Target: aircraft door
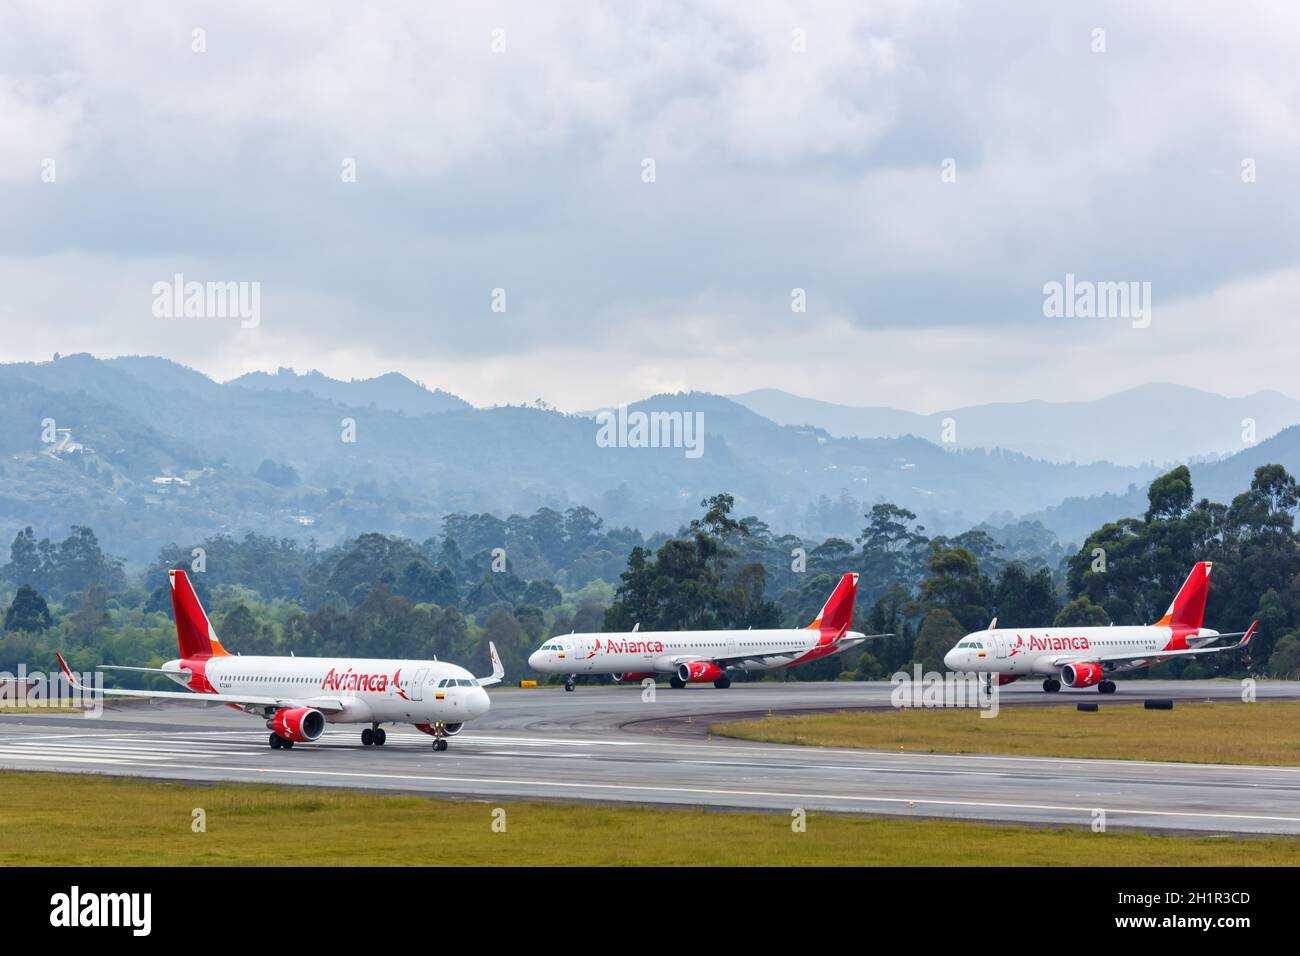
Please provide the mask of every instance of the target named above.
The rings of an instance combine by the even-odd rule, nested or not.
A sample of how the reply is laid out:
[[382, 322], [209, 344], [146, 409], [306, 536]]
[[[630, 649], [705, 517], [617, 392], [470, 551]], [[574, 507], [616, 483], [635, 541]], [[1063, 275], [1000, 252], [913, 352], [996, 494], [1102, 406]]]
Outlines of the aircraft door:
[[416, 671], [412, 678], [408, 696], [412, 701], [417, 701], [422, 699], [424, 681], [428, 672], [427, 667]]
[[994, 635], [990, 635], [990, 639], [993, 643], [996, 651], [996, 658], [1001, 659], [1005, 659], [1008, 654], [1008, 648], [1007, 643], [1002, 637]]

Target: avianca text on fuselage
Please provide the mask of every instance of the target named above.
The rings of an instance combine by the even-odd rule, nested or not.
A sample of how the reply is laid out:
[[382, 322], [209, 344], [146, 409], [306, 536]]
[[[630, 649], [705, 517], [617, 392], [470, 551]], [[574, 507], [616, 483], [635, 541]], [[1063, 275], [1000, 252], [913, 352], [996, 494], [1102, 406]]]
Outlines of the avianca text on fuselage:
[[[408, 723], [434, 738], [434, 750], [447, 750], [447, 738], [459, 734], [466, 722], [487, 714], [491, 703], [483, 687], [500, 682], [504, 673], [494, 645], [488, 643], [493, 675], [479, 679], [460, 666], [432, 660], [353, 659], [232, 655], [222, 646], [186, 574], [180, 570], [169, 572], [180, 656], [156, 668], [102, 666], [104, 668], [163, 674], [188, 690], [171, 692], [104, 690], [105, 696], [129, 696], [206, 703], [217, 701], [263, 718], [271, 732], [269, 740], [272, 749], [291, 749], [295, 743], [316, 741], [331, 723], [369, 724], [360, 734], [363, 745], [383, 745], [387, 739], [382, 723]], [[59, 661], [72, 685], [82, 689], [60, 656]]]
[[[325, 690], [357, 690], [381, 693], [387, 691], [390, 685], [390, 680], [386, 674], [354, 673], [349, 669], [340, 673], [332, 667], [321, 682], [320, 687]], [[393, 684], [400, 680], [400, 671], [394, 675]]]
[[667, 673], [674, 688], [707, 681], [722, 689], [731, 685], [726, 670], [759, 671], [796, 665], [841, 652], [868, 639], [867, 635], [849, 630], [855, 599], [858, 574], [844, 573], [813, 623], [798, 629], [647, 632], [634, 631], [618, 634], [575, 633], [548, 639], [529, 657], [530, 666], [537, 671], [570, 675], [565, 688], [573, 691], [576, 676], [586, 674], [610, 674], [617, 680], [635, 680]]
[[[1097, 687], [1101, 693], [1114, 693], [1116, 685], [1107, 675], [1141, 668], [1179, 657], [1244, 648], [1254, 634], [1255, 622], [1245, 632], [1226, 634], [1202, 626], [1212, 565], [1202, 561], [1194, 567], [1163, 617], [1153, 625], [1075, 628], [998, 628], [995, 620], [989, 629], [968, 634], [945, 655], [944, 664], [952, 671], [984, 673], [1002, 685], [1030, 675], [1043, 676], [1044, 691], [1057, 692], [1063, 686], [1076, 688]], [[1238, 637], [1242, 640], [1232, 645], [1210, 645], [1223, 637]]]

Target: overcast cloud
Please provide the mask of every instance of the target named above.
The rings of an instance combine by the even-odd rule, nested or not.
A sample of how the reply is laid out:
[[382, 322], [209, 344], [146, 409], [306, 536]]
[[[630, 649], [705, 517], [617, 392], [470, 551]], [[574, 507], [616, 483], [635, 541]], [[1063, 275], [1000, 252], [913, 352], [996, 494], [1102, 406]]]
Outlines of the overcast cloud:
[[[164, 355], [224, 379], [255, 368], [315, 368], [342, 378], [399, 370], [480, 404], [543, 398], [573, 410], [689, 388], [728, 392], [771, 386], [827, 400], [928, 410], [991, 400], [1091, 398], [1146, 381], [1174, 381], [1240, 395], [1266, 386], [1291, 393], [1300, 269], [1300, 127], [1297, 123], [1300, 9], [1292, 4], [952, 2], [312, 3], [6, 3], [0, 10], [0, 358], [47, 359], [53, 351]], [[1151, 282], [1154, 305], [1149, 329], [1121, 319], [1045, 319], [1042, 286], [1069, 273], [1086, 280]], [[193, 280], [261, 282], [261, 323], [153, 317], [151, 287], [178, 272]], [[793, 288], [806, 289], [807, 313], [791, 312]], [[490, 311], [494, 288], [506, 290], [506, 313]], [[357, 182], [341, 181], [345, 160], [356, 160]], [[192, 51], [194, 29], [206, 31], [206, 53]], [[655, 160], [656, 182], [642, 182], [644, 159]]]

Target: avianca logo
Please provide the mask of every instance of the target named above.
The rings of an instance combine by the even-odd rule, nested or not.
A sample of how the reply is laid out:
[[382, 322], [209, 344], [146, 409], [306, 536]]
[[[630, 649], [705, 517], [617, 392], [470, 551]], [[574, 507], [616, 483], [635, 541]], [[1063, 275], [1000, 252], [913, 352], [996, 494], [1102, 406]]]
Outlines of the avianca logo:
[[1028, 650], [1033, 651], [1056, 650], [1087, 650], [1091, 647], [1088, 638], [1083, 636], [1073, 637], [1049, 637], [1037, 638], [1030, 634], [1028, 645]]
[[[606, 654], [619, 653], [663, 653], [664, 647], [661, 641], [629, 640], [621, 640], [612, 639], [607, 642], [605, 650]], [[597, 641], [597, 651], [599, 651], [599, 641]]]
[[[390, 682], [389, 678], [383, 674], [374, 674], [356, 673], [349, 669], [341, 673], [332, 668], [321, 683], [322, 689], [337, 691], [345, 690], [379, 692], [383, 692], [388, 689]], [[397, 674], [391, 683], [397, 683]]]

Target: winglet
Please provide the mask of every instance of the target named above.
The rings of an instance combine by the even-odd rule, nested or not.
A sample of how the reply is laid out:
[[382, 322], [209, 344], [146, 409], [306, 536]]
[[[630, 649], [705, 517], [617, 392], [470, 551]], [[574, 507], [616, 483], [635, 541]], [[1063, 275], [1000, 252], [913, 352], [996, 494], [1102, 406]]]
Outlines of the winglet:
[[1250, 642], [1257, 628], [1258, 620], [1254, 620], [1237, 646], [1238, 648], [1245, 647]]
[[504, 676], [505, 671], [494, 643], [489, 640], [489, 648], [491, 663], [492, 661], [493, 671], [491, 677], [481, 678], [478, 680], [480, 686], [489, 686], [495, 684], [500, 683]]
[[56, 651], [56, 657], [65, 677], [73, 688], [84, 693], [94, 693], [94, 691], [80, 683], [67, 664], [60, 653]]

